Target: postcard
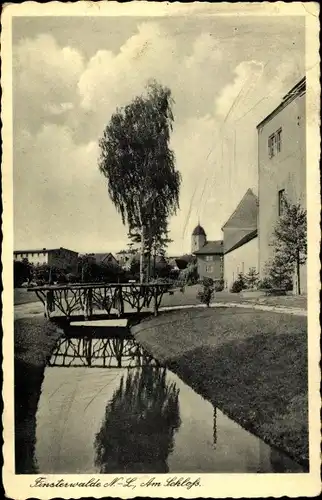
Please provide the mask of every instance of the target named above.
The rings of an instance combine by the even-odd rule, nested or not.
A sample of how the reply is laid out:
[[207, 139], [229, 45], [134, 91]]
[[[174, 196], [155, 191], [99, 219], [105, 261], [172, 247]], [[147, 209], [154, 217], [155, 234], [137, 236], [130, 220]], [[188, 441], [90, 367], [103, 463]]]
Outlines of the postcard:
[[7, 4], [3, 8], [1, 42], [2, 76], [3, 296], [3, 476], [6, 495], [14, 500], [88, 497], [219, 498], [316, 496], [320, 491], [320, 426], [319, 221], [320, 97], [319, 74], [319, 4], [312, 2], [211, 3], [203, 2], [80, 2], [62, 2]]

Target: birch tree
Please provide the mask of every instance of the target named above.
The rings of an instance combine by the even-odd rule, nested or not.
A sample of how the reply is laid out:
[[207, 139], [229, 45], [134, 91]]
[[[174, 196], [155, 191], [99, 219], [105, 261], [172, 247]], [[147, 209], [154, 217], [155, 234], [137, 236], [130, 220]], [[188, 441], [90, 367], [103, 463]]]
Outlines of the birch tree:
[[123, 224], [127, 224], [130, 231], [139, 227], [140, 237], [140, 282], [144, 281], [143, 263], [146, 235], [151, 220], [158, 220], [158, 214], [162, 213], [166, 220], [179, 209], [179, 194], [181, 179], [180, 173], [176, 170], [174, 154], [169, 145], [173, 122], [173, 116], [172, 109], [173, 101], [170, 90], [153, 81], [148, 84], [144, 95], [136, 97], [131, 103], [124, 107], [116, 110], [105, 129], [99, 143], [100, 148], [99, 169], [107, 180], [109, 196], [122, 218]]

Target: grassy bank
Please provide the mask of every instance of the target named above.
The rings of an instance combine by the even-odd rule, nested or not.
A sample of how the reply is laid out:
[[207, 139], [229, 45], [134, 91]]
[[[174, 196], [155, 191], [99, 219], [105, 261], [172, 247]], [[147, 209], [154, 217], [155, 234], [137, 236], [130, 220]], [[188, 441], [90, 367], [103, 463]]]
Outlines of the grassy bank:
[[[232, 293], [225, 291], [220, 292], [215, 292], [213, 302], [218, 303], [222, 302], [237, 303], [245, 303], [267, 305], [271, 306], [307, 309], [307, 296], [295, 296], [291, 295], [283, 296], [268, 296], [253, 298], [244, 298], [238, 293]], [[167, 294], [164, 295], [162, 301], [161, 306], [166, 307], [170, 306], [193, 305], [200, 304], [197, 295], [200, 285], [195, 285], [191, 286], [186, 286], [183, 293], [177, 289], [173, 295]]]
[[222, 309], [189, 310], [166, 313], [157, 318], [146, 320], [132, 329], [137, 339], [157, 358], [167, 363], [184, 381], [234, 420], [269, 443], [287, 452], [290, 456], [304, 465], [308, 465], [307, 360], [307, 331], [306, 318], [261, 311], [245, 310]]
[[26, 288], [15, 288], [14, 291], [14, 305], [28, 304], [29, 303], [38, 302], [39, 300], [34, 292], [28, 292]]
[[32, 474], [37, 473], [37, 465], [34, 461], [35, 431], [36, 429], [36, 413], [39, 400], [46, 362], [59, 335], [54, 325], [50, 323], [41, 317], [36, 318], [24, 318], [16, 320], [14, 326], [15, 357], [14, 372], [15, 416], [15, 443], [16, 473], [27, 473]]

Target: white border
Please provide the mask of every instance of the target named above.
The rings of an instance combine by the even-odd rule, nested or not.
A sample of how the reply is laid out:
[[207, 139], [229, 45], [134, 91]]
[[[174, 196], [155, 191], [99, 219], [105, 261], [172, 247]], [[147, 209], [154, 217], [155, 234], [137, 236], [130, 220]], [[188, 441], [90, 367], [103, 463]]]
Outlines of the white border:
[[[319, 167], [320, 137], [318, 128], [320, 109], [318, 18], [319, 9], [318, 4], [313, 2], [275, 3], [211, 3], [175, 4], [144, 2], [136, 2], [121, 4], [114, 2], [89, 2], [67, 3], [51, 2], [44, 4], [26, 2], [20, 5], [8, 4], [4, 7], [2, 18], [2, 115], [3, 127], [2, 131], [3, 147], [2, 174], [3, 196], [3, 240], [2, 255], [4, 291], [2, 295], [3, 305], [3, 327], [4, 331], [3, 348], [4, 356], [3, 367], [4, 383], [3, 387], [4, 409], [3, 417], [4, 459], [3, 479], [7, 496], [16, 499], [34, 497], [46, 499], [55, 497], [76, 498], [92, 496], [98, 498], [109, 496], [124, 498], [132, 498], [138, 496], [185, 498], [206, 497], [211, 498], [244, 497], [316, 496], [320, 490], [320, 460], [319, 456], [320, 426], [319, 412], [320, 406], [319, 384], [320, 380], [319, 321], [319, 243], [320, 239], [319, 220], [320, 204], [319, 189]], [[118, 488], [48, 488], [37, 489], [29, 487], [37, 476], [29, 475], [14, 475], [13, 404], [13, 305], [12, 300], [13, 278], [12, 271], [13, 225], [12, 138], [12, 70], [11, 23], [13, 16], [65, 16], [69, 15], [92, 16], [162, 16], [184, 14], [199, 16], [282, 16], [297, 15], [306, 17], [307, 107], [307, 184], [308, 242], [308, 281], [309, 370], [310, 474], [205, 474], [201, 475], [201, 486], [190, 490], [183, 488], [138, 488], [134, 491]], [[62, 475], [65, 481], [86, 481], [93, 476], [85, 475]], [[109, 476], [97, 475], [103, 485]], [[159, 481], [171, 475], [158, 475]], [[50, 480], [57, 480], [58, 476], [46, 476]], [[191, 479], [200, 477], [196, 474], [190, 474]]]

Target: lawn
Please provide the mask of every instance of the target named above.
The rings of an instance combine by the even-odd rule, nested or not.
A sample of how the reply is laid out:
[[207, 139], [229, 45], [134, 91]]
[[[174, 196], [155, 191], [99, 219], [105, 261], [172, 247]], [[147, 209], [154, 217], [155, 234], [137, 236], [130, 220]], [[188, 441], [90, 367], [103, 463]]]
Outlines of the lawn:
[[34, 302], [38, 302], [38, 298], [34, 292], [28, 292], [27, 289], [23, 288], [15, 288], [14, 291], [14, 305], [18, 305], [31, 303]]
[[206, 310], [188, 310], [164, 313], [157, 318], [146, 320], [132, 330], [139, 342], [157, 358], [164, 362], [187, 383], [217, 407], [240, 424], [269, 443], [287, 452], [290, 456], [304, 465], [308, 465], [307, 359], [307, 326], [306, 318], [271, 312], [240, 309], [236, 310], [219, 308]]

